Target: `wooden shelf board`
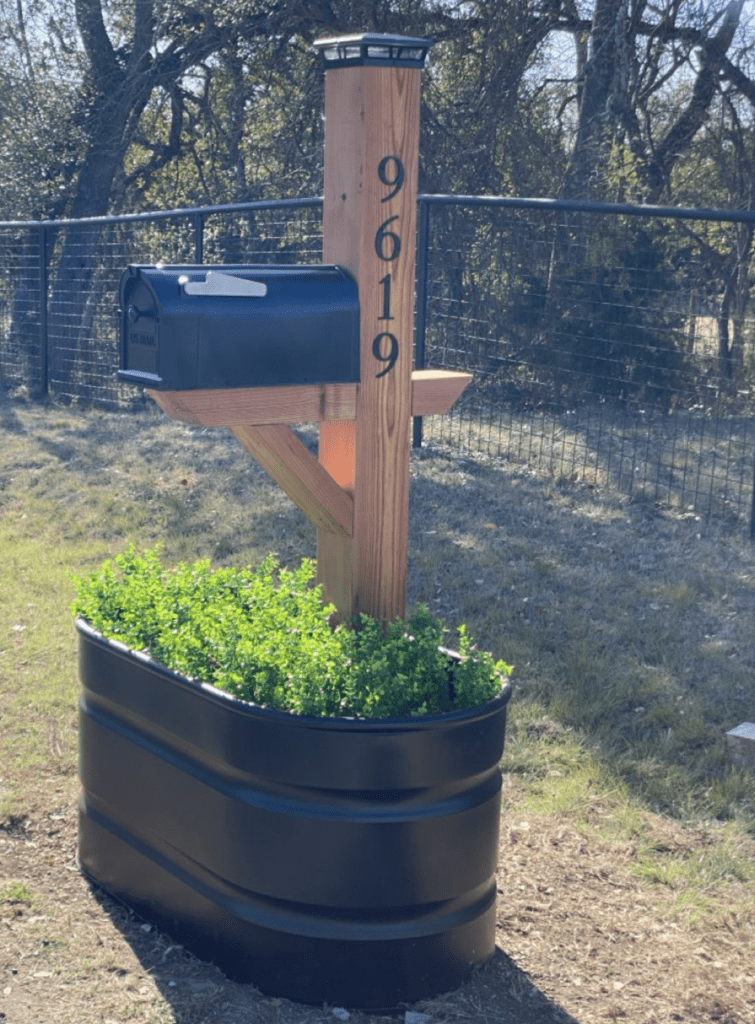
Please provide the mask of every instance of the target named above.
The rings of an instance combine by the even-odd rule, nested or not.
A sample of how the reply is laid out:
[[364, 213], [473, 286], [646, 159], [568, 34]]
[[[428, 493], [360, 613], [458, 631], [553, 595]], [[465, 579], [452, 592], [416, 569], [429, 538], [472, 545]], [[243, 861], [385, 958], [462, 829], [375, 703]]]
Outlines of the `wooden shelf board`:
[[[357, 384], [333, 384], [272, 387], [166, 391], [149, 389], [148, 393], [171, 419], [207, 427], [229, 427], [239, 424], [253, 425], [352, 420], [356, 417]], [[412, 374], [412, 416], [446, 413], [472, 379], [472, 374], [443, 370], [415, 370]]]

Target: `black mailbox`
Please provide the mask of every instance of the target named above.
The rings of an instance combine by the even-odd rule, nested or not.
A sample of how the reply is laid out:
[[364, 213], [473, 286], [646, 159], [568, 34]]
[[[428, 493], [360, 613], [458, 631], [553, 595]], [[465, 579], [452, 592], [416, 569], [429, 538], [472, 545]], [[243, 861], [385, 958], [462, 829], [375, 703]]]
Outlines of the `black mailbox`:
[[123, 273], [120, 284], [121, 335], [121, 380], [159, 390], [179, 390], [359, 382], [359, 309], [357, 285], [343, 268], [332, 265], [301, 266], [283, 265], [172, 266], [132, 265]]

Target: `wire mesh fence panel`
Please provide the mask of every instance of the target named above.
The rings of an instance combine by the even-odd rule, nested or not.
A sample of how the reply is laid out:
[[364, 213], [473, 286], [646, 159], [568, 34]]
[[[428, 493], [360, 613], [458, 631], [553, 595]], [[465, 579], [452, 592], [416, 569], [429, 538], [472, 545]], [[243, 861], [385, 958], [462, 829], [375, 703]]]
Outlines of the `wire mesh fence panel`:
[[[470, 370], [475, 378], [449, 416], [427, 418], [423, 424], [424, 442], [506, 461], [524, 472], [545, 473], [562, 482], [612, 483], [624, 492], [697, 513], [749, 518], [752, 509], [755, 393], [755, 347], [748, 261], [755, 227], [755, 214], [668, 210], [663, 216], [638, 209], [538, 201], [424, 196], [428, 238], [418, 254], [421, 351], [425, 366]], [[144, 392], [118, 381], [119, 349], [118, 282], [129, 263], [318, 263], [322, 257], [321, 201], [311, 199], [199, 209], [92, 221], [0, 225], [0, 387], [119, 409], [144, 403]]]
[[111, 407], [134, 403], [134, 392], [118, 383], [119, 347], [118, 287], [121, 273], [129, 263], [192, 262], [194, 242], [192, 226], [186, 217], [149, 221], [116, 221], [74, 224], [60, 230], [50, 264], [48, 335], [51, 354], [49, 388], [56, 397]]
[[475, 380], [449, 416], [432, 418], [424, 424], [424, 443], [461, 447], [569, 482], [612, 482], [627, 493], [702, 513], [749, 517], [752, 491], [753, 432], [753, 317], [741, 255], [749, 250], [751, 223], [613, 214], [552, 206], [437, 203], [431, 206], [427, 262], [426, 365], [472, 371]]
[[144, 393], [118, 381], [119, 337], [118, 283], [127, 264], [167, 264], [281, 262], [318, 262], [322, 248], [319, 206], [270, 208], [266, 203], [262, 208], [222, 209], [137, 219], [110, 218], [106, 221], [70, 224], [60, 229], [51, 253], [47, 318], [48, 347], [51, 354], [48, 387], [55, 396], [109, 407], [134, 406], [144, 402]]
[[264, 208], [252, 209], [237, 214], [219, 213], [206, 217], [204, 231], [204, 262], [221, 264], [256, 263], [302, 264], [319, 262], [322, 257], [322, 230], [320, 210], [308, 208], [289, 210]]
[[38, 229], [22, 225], [15, 227], [0, 228], [0, 344], [0, 388], [26, 391], [35, 398], [45, 390], [45, 353], [42, 341], [43, 335], [41, 291], [41, 249], [43, 237]]

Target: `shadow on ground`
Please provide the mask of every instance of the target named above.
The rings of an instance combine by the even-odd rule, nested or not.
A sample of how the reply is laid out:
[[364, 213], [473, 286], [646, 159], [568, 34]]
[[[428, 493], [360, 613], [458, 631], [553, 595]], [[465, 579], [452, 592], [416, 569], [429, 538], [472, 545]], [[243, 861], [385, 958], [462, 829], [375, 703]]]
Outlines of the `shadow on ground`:
[[14, 403], [9, 398], [0, 383], [0, 428], [5, 432], [9, 432], [21, 434], [26, 432], [24, 427], [21, 421], [17, 415]]
[[[321, 1006], [313, 1007], [266, 995], [251, 985], [229, 981], [215, 965], [201, 961], [112, 896], [91, 879], [87, 879], [93, 894], [173, 1010], [175, 1021], [181, 1024], [198, 1024], [211, 1020], [220, 1024], [246, 1024], [252, 1019], [260, 1024], [310, 1024], [347, 1018], [332, 1011], [344, 1008]], [[404, 1019], [407, 1011], [426, 1016], [417, 1020], [425, 1024], [441, 1020], [446, 1024], [463, 1021], [483, 1024], [578, 1024], [575, 1018], [540, 991], [510, 957], [497, 947], [492, 960], [482, 967], [475, 969], [467, 982], [455, 991], [386, 1013], [375, 1014], [347, 1008], [351, 1024], [375, 1024], [391, 1019]]]

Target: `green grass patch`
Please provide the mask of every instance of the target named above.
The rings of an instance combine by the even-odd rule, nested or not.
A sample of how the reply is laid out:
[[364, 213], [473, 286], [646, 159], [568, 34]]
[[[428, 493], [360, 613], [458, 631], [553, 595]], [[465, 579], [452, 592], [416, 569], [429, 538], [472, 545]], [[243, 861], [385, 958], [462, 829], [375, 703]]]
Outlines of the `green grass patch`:
[[[597, 790], [619, 821], [647, 808], [684, 822], [715, 820], [755, 833], [755, 779], [726, 762], [725, 731], [755, 718], [751, 681], [755, 665], [755, 552], [743, 532], [686, 518], [644, 502], [632, 502], [611, 487], [609, 476], [590, 488], [537, 476], [537, 471], [425, 451], [412, 458], [408, 607], [423, 603], [449, 626], [465, 621], [480, 648], [515, 666], [506, 764], [528, 790], [537, 814], [589, 814], [579, 802]], [[0, 453], [0, 546], [4, 583], [0, 596], [0, 758], [0, 813], [19, 813], [34, 793], [34, 779], [51, 765], [70, 776], [76, 766], [76, 639], [68, 609], [74, 597], [70, 575], [86, 575], [133, 543], [140, 551], [160, 543], [165, 566], [208, 558], [214, 566], [257, 566], [271, 553], [286, 567], [316, 554], [316, 531], [226, 432], [174, 424], [157, 411], [118, 415], [21, 404], [13, 406]]]
[[29, 908], [33, 906], [37, 899], [37, 897], [24, 882], [13, 882], [0, 890], [0, 903], [11, 905], [21, 905]]
[[[723, 823], [695, 818], [691, 807], [684, 808], [677, 799], [676, 806], [687, 811], [679, 824], [648, 812], [645, 787], [633, 786], [585, 736], [543, 715], [535, 702], [513, 702], [508, 733], [504, 769], [524, 782], [525, 792], [518, 802], [518, 813], [539, 819], [545, 827], [561, 820], [590, 840], [610, 843], [630, 872], [666, 897], [659, 905], [659, 915], [671, 920], [682, 920], [691, 927], [740, 917], [749, 923], [755, 911], [755, 898], [742, 899], [740, 882], [747, 888], [755, 881], [755, 864], [752, 840], [747, 831], [747, 819]], [[681, 784], [683, 772], [671, 773], [667, 785]], [[730, 794], [732, 799], [743, 798], [743, 793]], [[671, 835], [663, 828], [667, 820]]]
[[702, 829], [699, 847], [680, 856], [679, 851], [666, 849], [663, 845], [652, 845], [640, 851], [634, 870], [636, 874], [655, 884], [667, 886], [672, 889], [694, 888], [701, 891], [718, 886], [721, 881], [734, 880], [747, 883], [755, 881], [755, 863], [752, 859], [750, 845], [744, 846], [740, 828], [730, 825], [718, 830]]

